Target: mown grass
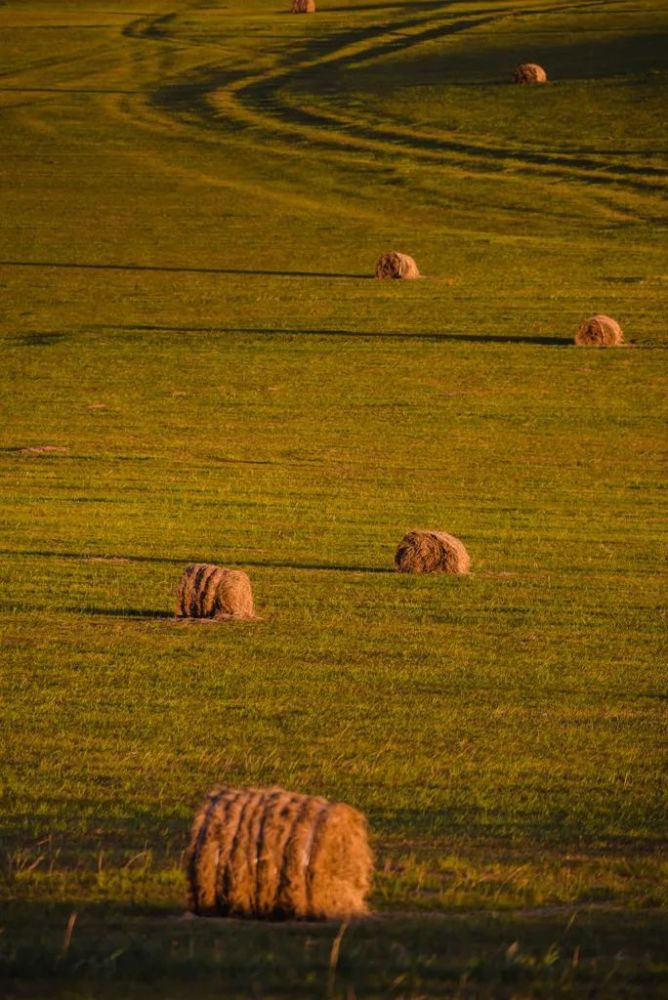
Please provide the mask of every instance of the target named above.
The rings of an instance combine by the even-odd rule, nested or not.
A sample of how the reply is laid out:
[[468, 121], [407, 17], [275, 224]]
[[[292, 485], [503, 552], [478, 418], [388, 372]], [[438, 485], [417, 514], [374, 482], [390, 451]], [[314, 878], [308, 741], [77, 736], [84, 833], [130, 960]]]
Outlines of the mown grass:
[[[291, 18], [265, 0], [208, 7], [136, 2], [122, 12], [107, 3], [30, 3], [0, 8], [9, 53], [0, 80], [3, 227], [0, 236], [3, 420], [0, 432], [4, 762], [2, 771], [3, 901], [2, 967], [10, 995], [129, 996], [313, 996], [647, 996], [661, 991], [665, 896], [664, 605], [661, 576], [665, 270], [661, 222], [665, 16], [660, 5], [437, 3], [333, 5], [312, 18]], [[336, 964], [331, 952], [339, 927], [184, 922], [181, 856], [194, 808], [214, 782], [281, 785], [348, 800], [368, 813], [377, 857], [373, 921], [346, 927]], [[224, 627], [173, 622], [174, 591], [181, 568], [193, 558], [240, 566], [251, 574], [262, 622]], [[393, 549], [406, 529], [441, 526], [465, 539], [475, 568], [467, 579], [399, 577], [392, 572]], [[596, 310], [618, 317], [632, 347], [608, 352], [576, 350], [571, 339], [578, 319]], [[369, 278], [378, 252], [395, 246], [415, 255], [428, 280], [382, 286]], [[513, 88], [506, 79], [524, 52], [545, 62], [556, 82], [548, 88]]]

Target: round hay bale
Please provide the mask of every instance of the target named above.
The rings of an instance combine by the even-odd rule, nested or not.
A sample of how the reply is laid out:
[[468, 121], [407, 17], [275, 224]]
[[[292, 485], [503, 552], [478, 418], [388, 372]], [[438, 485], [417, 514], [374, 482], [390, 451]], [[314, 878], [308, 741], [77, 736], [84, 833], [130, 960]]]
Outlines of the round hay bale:
[[188, 907], [200, 916], [242, 916], [260, 918], [330, 919], [365, 915], [368, 911], [365, 899], [370, 887], [373, 859], [368, 842], [365, 816], [348, 805], [274, 788], [238, 790], [219, 786], [210, 793], [194, 819], [186, 860], [189, 888]]
[[376, 265], [375, 274], [376, 278], [381, 279], [396, 279], [413, 280], [421, 277], [419, 270], [413, 258], [402, 253], [396, 252], [388, 252], [382, 254], [379, 258]]
[[251, 620], [256, 618], [250, 581], [245, 572], [221, 567], [211, 564], [200, 563], [187, 566], [178, 585], [176, 617], [204, 619], [231, 620]]
[[610, 317], [602, 314], [597, 314], [584, 321], [579, 325], [575, 337], [575, 345], [580, 346], [600, 346], [604, 347], [620, 345], [624, 343], [623, 331], [617, 321]]
[[515, 70], [513, 76], [513, 82], [523, 84], [537, 84], [547, 82], [547, 76], [546, 72], [540, 65], [533, 63], [527, 63], [519, 65]]
[[436, 572], [467, 574], [470, 568], [470, 557], [463, 543], [458, 538], [444, 532], [415, 530], [408, 533], [401, 541], [395, 555], [395, 568], [401, 572], [422, 574]]
[[292, 13], [314, 13], [316, 10], [316, 5], [315, 0], [293, 0], [291, 10]]

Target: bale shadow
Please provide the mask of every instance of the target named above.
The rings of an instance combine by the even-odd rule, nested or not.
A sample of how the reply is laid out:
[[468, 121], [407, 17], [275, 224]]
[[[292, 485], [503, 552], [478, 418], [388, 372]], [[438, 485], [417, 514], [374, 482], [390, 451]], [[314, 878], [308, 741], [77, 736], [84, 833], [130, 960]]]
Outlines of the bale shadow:
[[[143, 90], [129, 89], [93, 88], [35, 87], [30, 87], [20, 86], [14, 87], [0, 86], [0, 92], [5, 93], [43, 93], [63, 95], [64, 94], [144, 94]], [[51, 26], [52, 31], [56, 26]], [[80, 28], [85, 27], [80, 24]]]
[[59, 332], [47, 332], [31, 331], [16, 336], [12, 339], [14, 343], [23, 346], [52, 346], [67, 339], [67, 334]]
[[248, 567], [287, 569], [311, 571], [323, 571], [378, 574], [396, 573], [393, 568], [381, 567], [372, 567], [356, 565], [346, 565], [326, 563], [286, 562], [266, 560], [244, 560], [237, 565]]
[[[406, 9], [406, 4], [405, 0], [394, 0], [394, 2], [375, 2], [359, 3], [355, 5], [355, 12], [367, 10], [377, 10]], [[442, 0], [422, 0], [422, 2], [414, 2], [411, 9], [411, 12], [437, 10], [442, 9], [444, 5]], [[351, 14], [351, 10], [350, 6], [328, 6], [326, 12], [329, 13], [342, 13]]]
[[174, 619], [174, 613], [162, 610], [129, 608], [116, 609], [93, 607], [88, 607], [80, 609], [62, 609], [76, 613], [80, 613], [92, 616], [99, 616], [117, 618], [128, 618], [140, 620], [161, 620]]
[[245, 275], [249, 276], [299, 278], [375, 280], [375, 275], [364, 273], [340, 272], [318, 272], [298, 270], [292, 271], [285, 270], [229, 268], [202, 266], [154, 265], [127, 263], [89, 263], [69, 261], [29, 261], [1, 260], [0, 266], [11, 267], [73, 269], [112, 271], [150, 272], [163, 273], [192, 273], [230, 275]]
[[[249, 567], [314, 571], [350, 572], [374, 574], [396, 573], [392, 567], [372, 567], [363, 565], [269, 560], [251, 559], [227, 559], [219, 557], [206, 558], [201, 556], [175, 557], [122, 554], [122, 555], [106, 553], [102, 555], [67, 551], [31, 550], [0, 550], [0, 556], [46, 558], [50, 558], [88, 562], [92, 560], [115, 562], [160, 563], [183, 567], [190, 563], [205, 561], [221, 563], [233, 568], [242, 568]], [[114, 615], [163, 617], [165, 612], [126, 609], [117, 610], [86, 608], [84, 612]], [[173, 617], [170, 611], [168, 616]]]
[[122, 561], [131, 562], [148, 562], [167, 563], [175, 565], [180, 565], [188, 562], [196, 561], [194, 557], [181, 559], [169, 557], [134, 555], [102, 553], [98, 554], [87, 552], [58, 551], [44, 550], [8, 550], [0, 549], [0, 556], [51, 558], [89, 562], [93, 560], [118, 562]]
[[51, 606], [40, 604], [30, 604], [22, 603], [19, 608], [15, 605], [8, 602], [0, 602], [0, 613], [10, 613], [17, 610], [24, 612], [38, 612], [42, 614], [62, 614], [92, 617], [128, 618], [134, 620], [176, 620], [173, 612], [153, 609], [123, 608], [118, 609], [102, 608], [94, 606], [75, 607]]
[[527, 344], [541, 346], [573, 346], [573, 337], [564, 337], [529, 335], [514, 336], [491, 334], [382, 332], [329, 329], [269, 328], [185, 326], [176, 326], [137, 324], [103, 329], [116, 329], [132, 332], [160, 332], [186, 334], [191, 333], [198, 334], [202, 333], [219, 334], [234, 333], [262, 335], [310, 336], [373, 339], [420, 341], [485, 344]]

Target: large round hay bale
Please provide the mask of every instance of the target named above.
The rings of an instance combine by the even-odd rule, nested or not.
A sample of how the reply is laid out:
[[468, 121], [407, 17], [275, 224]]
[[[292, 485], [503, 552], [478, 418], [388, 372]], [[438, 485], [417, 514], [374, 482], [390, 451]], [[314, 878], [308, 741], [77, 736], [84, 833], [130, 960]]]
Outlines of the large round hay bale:
[[393, 251], [381, 254], [376, 264], [375, 275], [377, 279], [397, 279], [412, 280], [420, 278], [420, 273], [416, 264], [413, 258], [405, 254]]
[[439, 572], [462, 574], [468, 573], [470, 568], [470, 557], [463, 543], [455, 536], [439, 531], [428, 531], [414, 530], [405, 535], [400, 543], [395, 555], [395, 567], [401, 572], [421, 574]]
[[211, 792], [197, 814], [192, 828], [186, 863], [189, 886], [188, 906], [194, 913], [204, 916], [243, 916], [261, 918], [329, 919], [363, 915], [368, 912], [365, 899], [370, 887], [373, 863], [364, 816], [349, 805], [285, 791], [279, 788], [237, 790], [219, 786]]
[[513, 75], [513, 82], [523, 84], [537, 84], [547, 82], [547, 76], [546, 72], [540, 65], [533, 63], [525, 63], [516, 68]]
[[624, 343], [623, 331], [617, 321], [610, 317], [602, 314], [597, 314], [584, 321], [579, 325], [575, 337], [575, 344], [579, 346], [616, 346]]
[[316, 5], [315, 0], [293, 0], [291, 10], [292, 13], [312, 13], [316, 11]]
[[178, 585], [176, 616], [201, 619], [236, 620], [252, 619], [256, 618], [249, 576], [242, 571], [219, 567], [212, 564], [201, 563], [187, 566]]

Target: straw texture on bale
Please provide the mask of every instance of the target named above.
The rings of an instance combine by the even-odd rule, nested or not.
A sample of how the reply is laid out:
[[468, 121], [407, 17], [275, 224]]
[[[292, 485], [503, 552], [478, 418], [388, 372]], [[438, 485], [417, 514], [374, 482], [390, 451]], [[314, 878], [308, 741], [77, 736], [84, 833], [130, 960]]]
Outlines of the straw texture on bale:
[[513, 76], [513, 82], [523, 84], [535, 84], [547, 82], [547, 76], [546, 72], [540, 65], [532, 63], [527, 63], [519, 66], [515, 69]]
[[575, 337], [575, 344], [579, 346], [616, 346], [624, 343], [623, 331], [617, 321], [610, 317], [602, 314], [597, 314], [581, 323], [577, 330]]
[[407, 534], [400, 543], [395, 555], [395, 566], [400, 572], [413, 573], [425, 573], [440, 572], [460, 574], [468, 573], [470, 568], [470, 558], [464, 544], [456, 537], [441, 531], [423, 531], [415, 530]]
[[381, 254], [376, 264], [375, 275], [377, 279], [385, 279], [389, 278], [396, 279], [414, 280], [420, 277], [420, 273], [416, 264], [413, 258], [402, 253], [396, 252], [389, 252]]
[[293, 0], [291, 11], [293, 13], [312, 13], [316, 11], [316, 5], [315, 0]]
[[259, 918], [329, 919], [363, 915], [368, 912], [365, 899], [370, 887], [373, 861], [367, 838], [366, 820], [360, 812], [345, 804], [285, 791], [279, 788], [236, 790], [219, 786], [210, 793], [195, 818], [186, 858], [189, 887], [189, 908], [200, 916], [243, 916]]
[[250, 580], [245, 572], [219, 567], [212, 564], [200, 563], [187, 566], [181, 578], [177, 593], [177, 617], [226, 620], [256, 619]]

